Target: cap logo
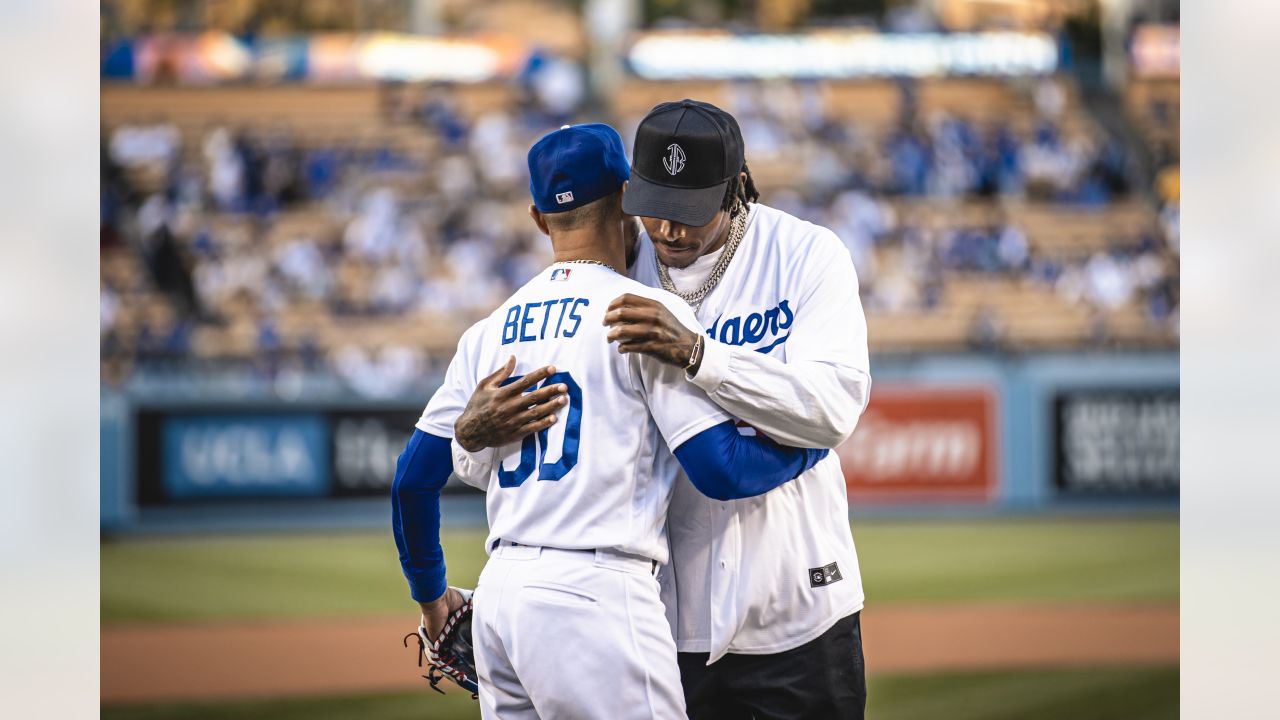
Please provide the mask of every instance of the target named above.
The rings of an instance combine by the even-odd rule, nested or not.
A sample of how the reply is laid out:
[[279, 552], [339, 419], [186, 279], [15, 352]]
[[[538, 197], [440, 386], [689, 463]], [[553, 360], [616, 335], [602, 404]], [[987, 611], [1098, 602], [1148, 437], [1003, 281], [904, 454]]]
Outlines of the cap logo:
[[557, 193], [556, 196], [556, 200], [557, 204], [565, 204], [573, 201], [574, 199], [573, 193], [570, 190], [565, 192]]
[[668, 155], [663, 158], [663, 164], [668, 173], [673, 176], [677, 175], [685, 166], [686, 156], [684, 151], [677, 143], [673, 143], [667, 147]]

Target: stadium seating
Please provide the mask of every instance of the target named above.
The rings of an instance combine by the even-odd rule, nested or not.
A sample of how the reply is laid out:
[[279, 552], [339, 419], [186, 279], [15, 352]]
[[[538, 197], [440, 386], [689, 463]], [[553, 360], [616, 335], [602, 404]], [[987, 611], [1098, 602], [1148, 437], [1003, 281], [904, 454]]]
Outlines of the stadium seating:
[[[434, 162], [443, 152], [442, 138], [404, 111], [437, 90], [411, 87], [298, 87], [147, 88], [106, 86], [101, 93], [104, 139], [122, 124], [164, 121], [176, 127], [181, 137], [181, 162], [201, 169], [204, 134], [218, 125], [258, 132], [284, 127], [298, 149], [385, 146], [413, 162], [401, 171], [370, 171], [344, 180], [357, 188], [394, 185], [408, 204], [435, 187]], [[1167, 324], [1151, 320], [1137, 297], [1117, 309], [1097, 309], [1054, 290], [1053, 285], [1004, 274], [949, 272], [942, 277], [937, 306], [867, 307], [872, 351], [895, 352], [959, 349], [983, 344], [983, 324], [995, 327], [1000, 347], [1017, 350], [1078, 347], [1097, 341], [1143, 346], [1176, 343]], [[928, 228], [993, 228], [1010, 224], [1022, 231], [1032, 257], [1080, 263], [1158, 232], [1154, 206], [1144, 199], [1130, 198], [1090, 207], [1020, 199], [902, 197], [886, 197], [899, 223]], [[389, 345], [412, 346], [429, 358], [448, 358], [456, 338], [480, 311], [419, 310], [348, 317], [333, 313], [331, 303], [293, 298], [269, 312], [272, 347], [329, 358], [341, 347], [356, 346], [372, 351]], [[221, 213], [206, 207], [193, 222], [224, 252], [268, 259], [300, 237], [342, 258], [342, 236], [353, 215], [349, 206], [305, 200], [267, 214]], [[925, 122], [943, 112], [981, 125], [1000, 121], [1026, 136], [1038, 122], [1030, 86], [986, 79], [923, 80], [915, 90], [921, 117]], [[103, 286], [127, 296], [114, 321], [112, 348], [130, 347], [167, 297], [153, 287], [135, 244], [103, 249]], [[826, 82], [817, 86], [826, 117], [857, 126], [875, 146], [892, 131], [902, 111], [902, 91], [891, 81]], [[262, 354], [262, 312], [254, 298], [234, 295], [207, 309], [221, 321], [196, 324], [190, 335], [189, 355], [206, 360], [246, 360]], [[629, 79], [610, 107], [623, 129], [660, 100], [694, 96], [732, 107], [736, 86], [720, 82], [655, 83]], [[489, 113], [512, 117], [518, 104], [509, 84], [482, 84], [444, 89], [449, 105], [468, 125]], [[751, 162], [766, 201], [779, 190], [805, 190], [808, 147], [801, 154]], [[375, 282], [371, 265], [340, 259], [335, 266], [336, 299], [367, 297]], [[1070, 84], [1060, 80], [1066, 102], [1056, 125], [1064, 138], [1092, 138], [1097, 132]], [[167, 167], [124, 168], [140, 198], [160, 190], [166, 181]], [[1158, 107], [1169, 88], [1135, 84], [1127, 96], [1133, 111]], [[896, 239], [875, 247], [878, 266], [892, 262]], [[196, 232], [184, 232], [175, 238], [188, 254], [196, 255]], [[521, 214], [525, 199], [501, 195], [499, 205]], [[1143, 125], [1157, 139], [1167, 126], [1153, 121]], [[1176, 83], [1173, 96], [1173, 126], [1176, 134]], [[432, 244], [431, 257], [438, 259], [443, 249]]]
[[1177, 77], [1169, 79], [1134, 79], [1126, 86], [1123, 99], [1127, 114], [1155, 151], [1171, 154], [1171, 159], [1177, 161], [1179, 152], [1180, 106], [1180, 83]]

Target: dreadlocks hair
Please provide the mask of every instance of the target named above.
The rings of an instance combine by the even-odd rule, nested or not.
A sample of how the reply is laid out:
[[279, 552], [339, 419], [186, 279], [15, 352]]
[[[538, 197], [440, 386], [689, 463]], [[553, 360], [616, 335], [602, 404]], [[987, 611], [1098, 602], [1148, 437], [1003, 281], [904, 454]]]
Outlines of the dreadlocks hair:
[[736, 216], [738, 212], [758, 200], [759, 194], [747, 164], [744, 162], [741, 171], [746, 176], [736, 175], [731, 178], [727, 186], [721, 209], [729, 212], [731, 218]]

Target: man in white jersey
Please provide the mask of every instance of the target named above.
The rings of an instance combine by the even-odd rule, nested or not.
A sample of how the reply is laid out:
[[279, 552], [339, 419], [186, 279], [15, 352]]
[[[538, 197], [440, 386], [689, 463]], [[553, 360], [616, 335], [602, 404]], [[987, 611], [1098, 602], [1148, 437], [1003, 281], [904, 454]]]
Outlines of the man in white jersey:
[[[646, 232], [636, 243], [630, 275], [644, 284], [676, 292], [693, 307], [703, 333], [691, 332], [667, 307], [635, 293], [617, 298], [605, 319], [622, 353], [642, 353], [685, 371], [685, 379], [730, 414], [780, 442], [803, 447], [834, 448], [848, 438], [867, 403], [871, 384], [865, 319], [859, 299], [857, 276], [847, 249], [831, 231], [758, 203], [736, 120], [713, 105], [687, 100], [657, 105], [638, 127], [624, 211], [641, 217]], [[846, 488], [837, 458], [833, 454], [793, 482], [760, 497], [726, 503], [707, 502], [686, 483], [677, 482], [669, 519], [673, 562], [664, 576], [664, 597], [672, 614], [690, 718], [863, 718], [866, 698], [860, 620], [864, 596], [848, 516]], [[502, 407], [492, 390], [480, 389], [456, 422], [455, 444], [473, 451], [516, 429], [513, 419], [531, 421], [556, 408], [554, 398], [518, 414]]]
[[[565, 127], [541, 139], [529, 153], [534, 222], [551, 238], [557, 260], [464, 335], [445, 382], [470, 395], [481, 382], [480, 372], [516, 355], [520, 369], [549, 368], [543, 386], [563, 386], [568, 402], [557, 423], [493, 453], [486, 483], [490, 557], [475, 592], [473, 630], [482, 714], [486, 717], [684, 718], [675, 646], [654, 571], [668, 561], [667, 508], [681, 467], [695, 490], [719, 501], [756, 496], [801, 475], [827, 456], [827, 452], [785, 447], [765, 438], [740, 436], [732, 420], [674, 368], [645, 355], [619, 353], [607, 342], [604, 318], [608, 302], [624, 292], [655, 301], [691, 328], [698, 328], [690, 309], [669, 293], [640, 285], [614, 270], [625, 267], [621, 189], [629, 171], [619, 137], [608, 125]], [[433, 398], [398, 464], [393, 489], [393, 525], [405, 573], [432, 637], [457, 598], [446, 586], [438, 536], [438, 492], [449, 472], [448, 427], [439, 427], [450, 401]]]

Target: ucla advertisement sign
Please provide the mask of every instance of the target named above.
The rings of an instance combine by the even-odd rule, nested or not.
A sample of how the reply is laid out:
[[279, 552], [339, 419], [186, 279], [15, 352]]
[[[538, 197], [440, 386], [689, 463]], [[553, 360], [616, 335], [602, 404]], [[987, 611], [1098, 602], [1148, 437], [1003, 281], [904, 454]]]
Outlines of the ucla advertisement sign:
[[323, 418], [315, 415], [196, 415], [168, 417], [162, 428], [162, 464], [163, 485], [166, 498], [175, 500], [229, 498], [246, 496], [315, 497], [326, 495], [329, 491], [328, 428]]
[[[281, 409], [264, 407], [238, 410], [183, 408], [144, 410], [136, 415], [134, 451], [138, 478], [132, 499], [138, 507], [283, 499], [386, 497], [390, 492], [398, 459], [421, 412], [416, 408], [340, 406]], [[475, 493], [472, 488], [451, 477], [445, 489], [449, 493]]]

